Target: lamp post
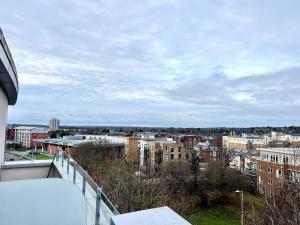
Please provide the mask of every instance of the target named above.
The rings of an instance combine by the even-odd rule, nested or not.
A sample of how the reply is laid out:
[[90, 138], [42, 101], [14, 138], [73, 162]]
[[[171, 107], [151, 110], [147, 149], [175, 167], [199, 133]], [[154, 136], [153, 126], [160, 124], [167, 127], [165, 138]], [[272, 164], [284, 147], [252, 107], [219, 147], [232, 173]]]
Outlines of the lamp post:
[[244, 219], [243, 216], [244, 218], [244, 214], [243, 199], [243, 191], [241, 190], [237, 190], [234, 192], [242, 194], [241, 195], [241, 225], [243, 225], [243, 221]]

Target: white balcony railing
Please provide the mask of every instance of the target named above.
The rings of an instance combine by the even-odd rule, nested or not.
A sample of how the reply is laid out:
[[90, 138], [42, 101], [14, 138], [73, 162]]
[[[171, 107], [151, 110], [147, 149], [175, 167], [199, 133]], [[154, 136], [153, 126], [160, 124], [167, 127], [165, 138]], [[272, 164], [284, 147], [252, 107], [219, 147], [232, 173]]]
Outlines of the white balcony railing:
[[53, 159], [53, 163], [62, 179], [68, 180], [78, 187], [82, 192], [85, 197], [87, 204], [87, 224], [90, 225], [103, 225], [110, 224], [111, 218], [114, 215], [120, 215], [117, 209], [107, 197], [102, 190], [81, 166], [69, 155], [62, 151], [58, 151], [55, 155]]

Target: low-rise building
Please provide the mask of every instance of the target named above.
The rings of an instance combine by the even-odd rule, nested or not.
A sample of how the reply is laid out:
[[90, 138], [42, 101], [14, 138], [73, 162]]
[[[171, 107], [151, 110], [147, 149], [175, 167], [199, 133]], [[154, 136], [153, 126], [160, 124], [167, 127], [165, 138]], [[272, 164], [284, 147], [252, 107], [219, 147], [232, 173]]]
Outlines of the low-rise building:
[[57, 138], [47, 139], [35, 139], [33, 140], [35, 149], [40, 148], [43, 150], [41, 151], [46, 151], [50, 154], [54, 154], [59, 151], [62, 150], [69, 154], [76, 152], [79, 146], [84, 143], [89, 142], [89, 141], [82, 138], [82, 136], [64, 136], [63, 138], [55, 139]]
[[38, 139], [38, 138], [34, 140], [34, 147], [42, 148], [42, 150], [48, 151], [48, 153], [52, 154], [61, 149], [68, 152], [74, 152], [78, 149], [80, 145], [88, 142], [100, 142], [106, 144], [112, 145], [118, 147], [120, 151], [123, 151], [128, 161], [134, 163], [139, 163], [139, 158], [138, 137], [113, 136], [107, 135], [75, 135], [73, 136], [64, 136], [63, 138], [55, 139]]

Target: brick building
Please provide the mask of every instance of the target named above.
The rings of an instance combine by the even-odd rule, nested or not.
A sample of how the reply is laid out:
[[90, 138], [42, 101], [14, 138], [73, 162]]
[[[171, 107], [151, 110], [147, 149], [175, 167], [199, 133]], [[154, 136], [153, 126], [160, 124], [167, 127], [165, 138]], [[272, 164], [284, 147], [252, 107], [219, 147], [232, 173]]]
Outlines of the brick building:
[[223, 136], [221, 135], [215, 135], [211, 138], [213, 138], [213, 141], [214, 147], [221, 148], [222, 148], [223, 144]]
[[138, 163], [140, 158], [138, 146], [138, 138], [136, 137], [126, 137], [125, 142], [125, 153], [127, 161], [134, 163]]
[[22, 146], [28, 149], [33, 148], [34, 148], [34, 144], [33, 139], [43, 139], [48, 138], [48, 129], [46, 128], [41, 127], [25, 126], [14, 127], [15, 135], [15, 141], [19, 142]]
[[209, 149], [204, 149], [200, 150], [199, 154], [200, 160], [200, 162], [207, 162], [211, 160], [217, 160], [221, 159], [222, 155], [222, 150], [217, 148], [207, 148]]
[[6, 132], [6, 140], [11, 141], [13, 141], [15, 138], [15, 130], [12, 128], [8, 128]]
[[201, 137], [198, 135], [174, 135], [173, 138], [174, 141], [178, 142], [183, 143], [183, 148], [186, 149], [192, 149], [201, 141]]
[[279, 186], [281, 186], [284, 180], [295, 180], [300, 178], [300, 148], [261, 148], [257, 149], [261, 155], [254, 157], [250, 157], [250, 168], [256, 169], [257, 179], [257, 189], [260, 193], [271, 192]]
[[61, 139], [35, 139], [34, 141], [35, 147], [40, 148], [48, 153], [53, 154], [59, 150], [63, 150], [69, 153], [76, 152], [79, 146], [84, 143], [91, 142], [99, 142], [118, 148], [118, 150], [124, 153], [128, 162], [137, 163], [139, 162], [139, 158], [138, 137], [113, 136], [105, 135], [77, 135], [75, 136], [65, 136]]

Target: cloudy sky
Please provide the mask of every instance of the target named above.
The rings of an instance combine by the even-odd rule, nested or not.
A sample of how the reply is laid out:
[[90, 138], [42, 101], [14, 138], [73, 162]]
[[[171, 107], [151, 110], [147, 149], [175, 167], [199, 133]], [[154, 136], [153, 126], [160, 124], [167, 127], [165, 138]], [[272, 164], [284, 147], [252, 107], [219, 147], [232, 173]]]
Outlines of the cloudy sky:
[[50, 117], [60, 118], [63, 125], [118, 125], [208, 127], [219, 126], [300, 125], [300, 1], [253, 0], [249, 1], [187, 0], [31, 0], [23, 1], [9, 0], [1, 3], [0, 14], [0, 25], [6, 36], [18, 70], [20, 89], [17, 105], [9, 108], [9, 123], [35, 123], [46, 124]]

